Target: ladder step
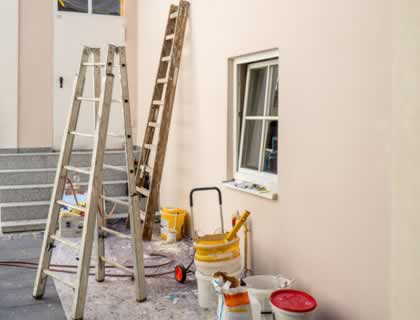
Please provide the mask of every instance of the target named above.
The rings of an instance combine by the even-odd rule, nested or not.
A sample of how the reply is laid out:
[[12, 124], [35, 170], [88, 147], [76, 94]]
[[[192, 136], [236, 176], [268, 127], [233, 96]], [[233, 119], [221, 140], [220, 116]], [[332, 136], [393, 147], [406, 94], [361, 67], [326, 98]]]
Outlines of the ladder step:
[[[92, 133], [88, 133], [73, 131], [69, 132], [73, 135], [87, 137], [94, 138], [96, 135]], [[125, 134], [121, 133], [117, 133], [109, 132], [107, 135], [107, 136], [120, 138], [124, 138], [125, 136]]]
[[166, 56], [162, 58], [161, 61], [163, 62], [167, 62], [171, 60], [171, 56]]
[[104, 227], [100, 227], [101, 230], [107, 233], [111, 234], [120, 238], [125, 239], [131, 240], [132, 239], [131, 235], [124, 234], [120, 232], [118, 232], [114, 230]]
[[165, 103], [163, 101], [159, 100], [155, 100], [151, 103], [154, 105], [162, 105]]
[[148, 126], [149, 125], [151, 127], [159, 128], [161, 123], [159, 122], [149, 122]]
[[68, 203], [64, 201], [60, 200], [59, 201], [58, 199], [57, 204], [63, 205], [62, 206], [68, 207], [72, 209], [79, 210], [77, 211], [85, 212], [86, 210], [86, 208], [85, 207], [81, 207], [74, 204]]
[[160, 78], [162, 79], [158, 79], [157, 82], [159, 84], [164, 84], [168, 83], [168, 79], [166, 78]]
[[174, 12], [175, 13], [170, 14], [169, 18], [172, 19], [176, 19], [178, 16], [178, 11]]
[[68, 165], [69, 166], [64, 166], [65, 169], [69, 171], [75, 172], [83, 174], [89, 175], [92, 173], [89, 170], [76, 167]]
[[121, 264], [114, 261], [110, 260], [103, 256], [100, 256], [100, 259], [104, 262], [115, 267], [120, 269], [133, 276], [134, 276], [134, 273], [132, 269], [128, 268]]
[[144, 144], [144, 148], [151, 150], [156, 150], [157, 146], [153, 144]]
[[140, 165], [141, 170], [151, 173], [153, 172], [153, 167], [152, 167], [148, 165]]
[[94, 102], [100, 102], [100, 99], [99, 98], [85, 97], [77, 97], [77, 100], [81, 101]]
[[74, 249], [79, 250], [80, 248], [81, 247], [77, 244], [60, 237], [56, 235], [52, 235], [49, 237], [55, 241], [57, 241]]
[[[102, 67], [106, 67], [107, 65], [107, 64], [103, 62], [96, 63], [90, 62], [86, 62], [88, 63], [83, 63], [83, 66], [92, 67], [97, 67], [95, 66]], [[113, 68], [117, 68], [121, 67], [117, 64], [113, 65]]]
[[130, 206], [129, 203], [130, 202], [125, 201], [110, 197], [102, 195], [101, 194], [101, 198], [105, 200], [106, 201], [121, 205], [128, 207]]
[[104, 168], [113, 170], [121, 172], [127, 172], [127, 167], [116, 166], [105, 164], [103, 166]]
[[165, 40], [173, 40], [175, 36], [175, 34], [171, 34], [167, 36], [166, 35]]
[[143, 195], [147, 197], [149, 196], [150, 192], [149, 190], [143, 187], [136, 187], [137, 192], [138, 192]]
[[72, 288], [75, 289], [76, 286], [72, 283], [65, 279], [60, 277], [53, 271], [46, 269], [44, 269], [43, 272], [46, 276], [49, 276], [55, 279]]

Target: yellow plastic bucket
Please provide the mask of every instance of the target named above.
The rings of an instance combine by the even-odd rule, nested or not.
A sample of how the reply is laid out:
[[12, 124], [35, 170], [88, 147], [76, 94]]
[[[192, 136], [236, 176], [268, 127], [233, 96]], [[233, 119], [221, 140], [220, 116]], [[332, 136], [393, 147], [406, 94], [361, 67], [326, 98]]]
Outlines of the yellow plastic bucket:
[[186, 214], [185, 210], [178, 208], [161, 208], [161, 237], [163, 240], [167, 240], [168, 234], [170, 232], [176, 231], [176, 240], [179, 241], [183, 238], [183, 231]]
[[213, 263], [232, 260], [238, 258], [240, 255], [239, 238], [235, 237], [232, 241], [225, 241], [226, 234], [216, 234], [214, 235], [206, 235], [197, 239], [194, 244], [195, 250], [195, 260], [201, 262], [206, 262]]

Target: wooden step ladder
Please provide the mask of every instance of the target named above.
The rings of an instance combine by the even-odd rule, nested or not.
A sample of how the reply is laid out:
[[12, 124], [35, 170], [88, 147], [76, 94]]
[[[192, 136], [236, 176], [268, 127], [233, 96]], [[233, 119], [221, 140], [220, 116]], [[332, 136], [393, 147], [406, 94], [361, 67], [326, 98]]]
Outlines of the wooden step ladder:
[[[72, 314], [73, 319], [83, 319], [93, 242], [96, 241], [96, 281], [104, 281], [106, 263], [134, 276], [137, 302], [146, 300], [142, 240], [142, 221], [139, 215], [140, 211], [139, 196], [136, 192], [132, 135], [127, 72], [126, 52], [125, 47], [120, 47], [109, 45], [106, 63], [100, 63], [100, 49], [85, 47], [82, 54], [80, 68], [75, 86], [71, 109], [68, 117], [55, 180], [44, 238], [32, 296], [39, 299], [43, 297], [48, 277], [60, 280], [74, 290]], [[103, 167], [119, 170], [122, 168], [104, 164], [104, 156], [110, 116], [110, 109], [117, 103], [122, 108], [125, 129], [119, 136], [124, 139], [127, 166], [126, 170], [128, 178], [128, 201], [117, 200], [106, 196], [103, 192]], [[71, 282], [62, 278], [49, 268], [55, 241], [79, 251], [79, 259], [75, 281]], [[56, 235], [61, 205], [85, 212], [82, 236], [80, 245]], [[105, 234], [111, 234], [118, 237], [131, 240], [134, 258], [133, 270], [105, 257]], [[74, 172], [89, 175], [88, 192], [86, 207], [82, 207], [62, 201], [67, 176], [69, 172]], [[104, 201], [110, 201], [127, 207], [130, 219], [134, 222], [130, 224], [131, 235], [120, 233], [105, 226]], [[90, 137], [94, 139], [94, 143], [91, 166], [89, 170], [69, 165], [75, 136]], [[94, 134], [84, 133], [76, 131], [77, 124], [81, 107], [83, 101], [93, 102], [98, 111]], [[88, 66], [94, 68], [94, 98], [83, 96]], [[121, 97], [113, 100], [114, 74], [115, 69], [119, 70], [121, 85]], [[100, 79], [104, 67], [105, 75], [102, 84]], [[119, 55], [119, 64], [114, 64], [114, 59]]]
[[155, 213], [158, 208], [158, 199], [167, 145], [178, 77], [185, 33], [189, 10], [189, 2], [181, 0], [178, 6], [171, 5], [168, 17], [154, 90], [149, 114], [147, 122], [139, 165], [137, 169], [136, 182], [137, 190], [142, 196], [146, 198], [146, 208], [144, 213], [145, 219], [143, 234], [143, 240], [151, 240]]

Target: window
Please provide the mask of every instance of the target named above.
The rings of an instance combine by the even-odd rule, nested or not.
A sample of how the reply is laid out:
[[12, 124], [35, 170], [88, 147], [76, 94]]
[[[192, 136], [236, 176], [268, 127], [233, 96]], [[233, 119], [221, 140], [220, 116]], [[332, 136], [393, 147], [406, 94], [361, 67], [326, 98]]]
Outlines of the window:
[[109, 15], [120, 16], [124, 16], [124, 0], [57, 0], [58, 6], [58, 11], [62, 11], [82, 13], [88, 13]]
[[279, 125], [278, 98], [278, 54], [277, 50], [233, 59], [233, 82], [234, 110], [233, 114], [234, 144], [233, 178], [262, 185], [276, 191], [277, 187], [278, 159], [278, 129]]

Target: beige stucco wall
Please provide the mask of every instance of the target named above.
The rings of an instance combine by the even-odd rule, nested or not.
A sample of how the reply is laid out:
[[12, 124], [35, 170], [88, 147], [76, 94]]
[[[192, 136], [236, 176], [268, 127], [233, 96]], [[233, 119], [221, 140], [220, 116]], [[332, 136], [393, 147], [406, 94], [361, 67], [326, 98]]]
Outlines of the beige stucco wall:
[[[389, 319], [388, 305], [391, 202], [390, 172], [391, 104], [390, 62], [391, 58], [390, 27], [390, 5], [378, 0], [331, 1], [245, 0], [218, 1], [192, 1], [192, 9], [170, 137], [161, 196], [161, 204], [188, 207], [188, 192], [193, 186], [218, 185], [225, 178], [228, 164], [228, 57], [279, 47], [280, 117], [279, 148], [279, 201], [270, 201], [224, 188], [226, 223], [235, 209], [249, 209], [252, 213], [252, 258], [254, 271], [258, 273], [283, 273], [297, 279], [298, 286], [314, 294], [320, 303], [317, 320]], [[169, 1], [142, 0], [138, 8], [138, 55], [139, 139], [142, 138], [158, 61]], [[198, 197], [196, 214], [200, 232], [212, 232], [218, 226], [216, 202], [206, 197]]]
[[393, 203], [392, 226], [392, 252], [391, 267], [392, 281], [391, 300], [392, 319], [415, 319], [419, 318], [417, 307], [419, 299], [418, 286], [420, 282], [420, 214], [420, 168], [420, 92], [419, 88], [420, 78], [420, 22], [420, 2], [413, 0], [394, 1], [393, 14], [393, 54], [393, 158]]
[[52, 1], [44, 1], [20, 0], [19, 21], [19, 105], [18, 112], [19, 116], [18, 125], [18, 147], [23, 148], [51, 147], [52, 142], [53, 114], [52, 102], [53, 96], [53, 62], [53, 28]]

